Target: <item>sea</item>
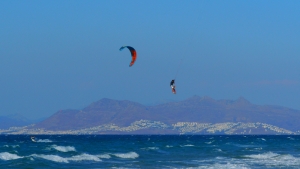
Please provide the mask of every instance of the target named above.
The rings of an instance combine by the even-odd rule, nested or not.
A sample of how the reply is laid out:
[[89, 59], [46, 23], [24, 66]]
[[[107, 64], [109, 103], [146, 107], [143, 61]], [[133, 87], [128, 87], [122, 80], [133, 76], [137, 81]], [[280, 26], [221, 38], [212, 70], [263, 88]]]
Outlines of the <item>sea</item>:
[[36, 168], [40, 169], [47, 168], [77, 169], [75, 168], [94, 169], [102, 168], [125, 169], [139, 168], [146, 169], [162, 169], [166, 168], [183, 169], [245, 169], [252, 168], [256, 169], [265, 168], [300, 168], [300, 136], [296, 135], [289, 135], [285, 136], [279, 135], [38, 135], [32, 140], [30, 135], [0, 135], [0, 168], [22, 168], [27, 169]]

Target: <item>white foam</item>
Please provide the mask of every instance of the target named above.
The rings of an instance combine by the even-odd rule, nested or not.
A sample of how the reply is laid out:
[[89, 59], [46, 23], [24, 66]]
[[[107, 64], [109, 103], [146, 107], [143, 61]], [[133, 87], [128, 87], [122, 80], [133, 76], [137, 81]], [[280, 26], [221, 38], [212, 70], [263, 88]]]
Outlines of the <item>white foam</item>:
[[13, 148], [21, 147], [19, 145], [12, 145]]
[[198, 168], [213, 169], [247, 169], [250, 167], [248, 167], [244, 164], [234, 164], [228, 163], [224, 164], [220, 164], [216, 163], [218, 164], [214, 164], [210, 166], [206, 166], [200, 167]]
[[4, 152], [0, 153], [0, 159], [3, 160], [7, 161], [8, 160], [13, 160], [21, 158], [24, 158], [21, 156], [19, 156], [15, 154], [12, 154], [7, 152]]
[[98, 161], [96, 162], [103, 161], [97, 157], [97, 156], [84, 153], [84, 154], [73, 156], [69, 158], [67, 158], [68, 160], [73, 161]]
[[208, 142], [204, 142], [207, 144], [212, 144], [214, 141], [215, 140]]
[[120, 153], [112, 154], [120, 158], [129, 158], [134, 159], [139, 157], [140, 156], [136, 153], [134, 152], [131, 152], [127, 153]]
[[187, 144], [187, 145], [180, 146], [183, 147], [191, 147], [195, 146], [191, 144]]
[[49, 143], [54, 141], [47, 139], [46, 139], [39, 139], [35, 142], [40, 142]]
[[105, 159], [108, 159], [112, 157], [108, 154], [103, 154], [101, 155], [97, 155], [97, 157]]
[[170, 148], [174, 146], [168, 145], [165, 146], [168, 148]]
[[160, 148], [156, 147], [148, 147], [146, 148], [142, 148], [140, 149], [149, 150], [158, 150]]
[[18, 145], [3, 145], [3, 147], [9, 147], [16, 148], [21, 146]]
[[76, 151], [75, 147], [71, 146], [61, 146], [53, 145], [52, 148], [58, 151], [65, 152]]
[[95, 161], [97, 162], [102, 161], [101, 159], [94, 155], [92, 155], [84, 153], [84, 154], [68, 157], [67, 158], [61, 157], [57, 155], [51, 155], [37, 154], [33, 154], [31, 155], [32, 157], [41, 158], [43, 159], [52, 161], [62, 163], [69, 163], [69, 161]]
[[271, 152], [266, 153], [260, 154], [248, 155], [244, 156], [247, 157], [257, 159], [269, 159], [274, 157], [279, 156], [279, 154]]
[[66, 159], [57, 155], [51, 155], [37, 154], [33, 154], [30, 156], [40, 158], [56, 162], [64, 163], [68, 163], [70, 162]]
[[281, 155], [276, 153], [270, 152], [266, 153], [253, 155], [248, 155], [244, 157], [248, 157], [251, 158], [246, 161], [257, 164], [265, 165], [269, 167], [275, 166], [280, 167], [281, 167], [300, 166], [300, 159], [299, 157], [295, 157], [289, 154], [287, 154]]

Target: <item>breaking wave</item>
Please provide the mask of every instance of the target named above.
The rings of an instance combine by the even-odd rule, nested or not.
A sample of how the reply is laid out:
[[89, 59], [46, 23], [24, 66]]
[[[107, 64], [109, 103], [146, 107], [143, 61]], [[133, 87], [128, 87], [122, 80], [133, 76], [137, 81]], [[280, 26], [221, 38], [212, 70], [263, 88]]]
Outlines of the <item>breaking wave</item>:
[[244, 164], [234, 164], [230, 163], [222, 164], [217, 163], [217, 164], [210, 165], [206, 166], [200, 166], [196, 168], [199, 169], [249, 169], [251, 168]]
[[118, 153], [112, 154], [115, 156], [121, 158], [134, 159], [139, 157], [140, 156], [136, 153], [134, 152], [131, 152], [127, 153]]
[[37, 154], [33, 154], [31, 155], [32, 157], [41, 158], [47, 160], [54, 161], [54, 162], [69, 163], [69, 161], [65, 158], [61, 157], [57, 155], [51, 155]]
[[61, 157], [57, 155], [51, 155], [39, 154], [35, 154], [31, 155], [32, 157], [46, 159], [44, 160], [48, 160], [61, 163], [69, 163], [71, 161], [94, 161], [98, 162], [103, 161], [100, 158], [95, 155], [92, 155], [84, 153], [82, 154], [69, 157]]
[[279, 154], [271, 152], [267, 152], [267, 153], [260, 154], [246, 155], [245, 157], [249, 158], [248, 161], [252, 163], [265, 165], [269, 167], [275, 166], [280, 167], [295, 166], [299, 166], [300, 164], [300, 157], [295, 157], [289, 154]]
[[71, 158], [67, 158], [67, 160], [72, 161], [98, 161], [96, 162], [102, 161], [100, 158], [95, 155], [92, 155], [84, 153], [83, 154], [70, 157]]
[[9, 147], [16, 148], [21, 146], [18, 145], [3, 145], [3, 147]]
[[108, 159], [112, 157], [108, 154], [104, 154], [102, 155], [97, 155], [97, 157], [104, 159]]
[[53, 145], [52, 148], [58, 151], [65, 152], [76, 151], [75, 147], [71, 146], [61, 146]]
[[4, 152], [0, 153], [0, 159], [3, 160], [7, 161], [8, 160], [13, 160], [21, 158], [24, 158], [21, 156], [19, 156], [15, 154], [12, 154], [7, 152]]
[[35, 142], [40, 142], [49, 143], [54, 141], [47, 139], [46, 139], [39, 139]]

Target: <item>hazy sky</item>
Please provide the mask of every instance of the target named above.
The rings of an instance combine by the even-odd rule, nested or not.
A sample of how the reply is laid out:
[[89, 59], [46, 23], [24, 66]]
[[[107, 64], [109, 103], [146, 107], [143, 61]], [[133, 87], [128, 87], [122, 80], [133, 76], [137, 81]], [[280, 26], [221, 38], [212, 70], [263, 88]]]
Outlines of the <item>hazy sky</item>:
[[[103, 98], [133, 101], [148, 105], [166, 101], [181, 101], [194, 95], [203, 96], [209, 96], [215, 99], [228, 99], [235, 100], [242, 96], [254, 104], [265, 105], [279, 105], [296, 109], [300, 108], [300, 1], [253, 0], [235, 1], [170, 0], [132, 1], [128, 0], [100, 1], [52, 0], [20, 1], [0, 0], [0, 9], [0, 115], [19, 114], [32, 118], [48, 117], [61, 109], [80, 109]], [[136, 63], [130, 68], [130, 52], [126, 49], [119, 51], [122, 45], [128, 45], [134, 47], [137, 51], [138, 57]], [[172, 94], [169, 83], [176, 75], [177, 95]]]

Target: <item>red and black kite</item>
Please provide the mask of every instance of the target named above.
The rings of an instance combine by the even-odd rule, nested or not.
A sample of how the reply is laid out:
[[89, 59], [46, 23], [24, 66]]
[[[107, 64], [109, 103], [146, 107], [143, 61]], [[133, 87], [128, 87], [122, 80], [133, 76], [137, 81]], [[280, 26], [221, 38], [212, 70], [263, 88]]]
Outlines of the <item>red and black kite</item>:
[[124, 49], [124, 48], [128, 48], [130, 50], [132, 58], [132, 60], [129, 66], [130, 67], [135, 63], [137, 56], [136, 50], [132, 47], [130, 46], [122, 46], [120, 49], [120, 51]]

